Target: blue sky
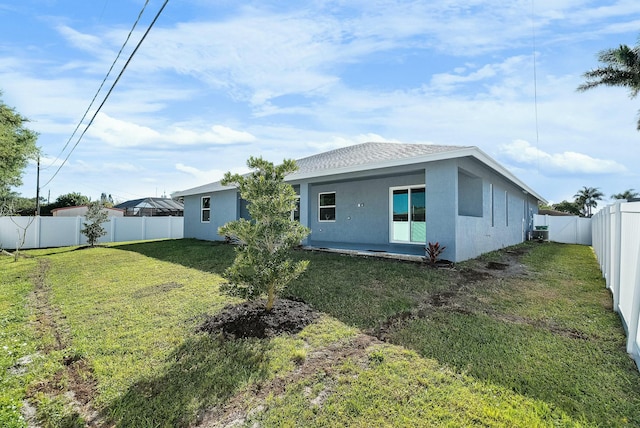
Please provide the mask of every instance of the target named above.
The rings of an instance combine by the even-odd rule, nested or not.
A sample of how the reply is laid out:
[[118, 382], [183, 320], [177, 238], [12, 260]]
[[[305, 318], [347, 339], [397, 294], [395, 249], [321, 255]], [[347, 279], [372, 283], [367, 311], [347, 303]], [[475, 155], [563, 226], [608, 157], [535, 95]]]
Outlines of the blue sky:
[[[575, 92], [585, 71], [597, 66], [597, 52], [622, 44], [635, 45], [640, 34], [640, 2], [636, 0], [519, 0], [361, 1], [283, 1], [171, 0], [81, 141], [69, 140], [139, 14], [144, 0], [0, 0], [0, 88], [3, 101], [31, 120], [29, 127], [40, 133], [38, 143], [42, 150], [41, 193], [54, 199], [61, 194], [79, 192], [95, 199], [104, 191], [119, 201], [165, 194], [219, 180], [226, 171], [243, 172], [249, 155], [260, 155], [275, 162], [368, 141], [476, 145], [553, 203], [569, 199], [583, 186], [600, 188], [607, 197], [630, 188], [640, 191], [640, 133], [635, 130], [640, 99], [630, 99], [625, 89], [601, 87], [586, 93]], [[98, 96], [99, 103], [165, 0], [151, 0], [104, 89]], [[35, 197], [36, 167], [32, 164], [25, 173], [23, 186], [17, 189], [24, 196]], [[68, 160], [53, 177], [66, 156]]]

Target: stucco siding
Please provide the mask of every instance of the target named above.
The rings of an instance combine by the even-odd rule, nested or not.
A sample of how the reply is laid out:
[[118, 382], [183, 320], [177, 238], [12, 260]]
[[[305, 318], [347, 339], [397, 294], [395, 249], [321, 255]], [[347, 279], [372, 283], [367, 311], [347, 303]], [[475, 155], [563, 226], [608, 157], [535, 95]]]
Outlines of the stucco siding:
[[[417, 185], [424, 185], [424, 173], [414, 173], [390, 177], [316, 184], [309, 185], [308, 212], [308, 225], [313, 230], [308, 240], [310, 245], [319, 246], [325, 246], [341, 244], [346, 248], [358, 244], [358, 248], [379, 250], [383, 248], [388, 249], [389, 241], [389, 187]], [[319, 221], [319, 193], [335, 192], [336, 204], [336, 216], [335, 221]]]
[[[209, 194], [201, 194], [184, 197], [184, 236], [187, 238], [194, 238], [208, 240], [222, 240], [225, 238], [217, 234], [218, 228], [229, 221], [236, 220], [238, 216], [239, 203], [236, 190], [232, 189]], [[210, 222], [201, 222], [201, 202], [203, 196], [211, 196]]]
[[465, 159], [460, 159], [458, 167], [477, 176], [482, 179], [482, 216], [464, 215], [457, 215], [456, 254], [455, 258], [458, 262], [473, 258], [485, 253], [523, 242], [527, 237], [530, 212], [537, 211], [536, 201], [523, 191], [488, 168]]
[[426, 211], [427, 231], [426, 242], [437, 243], [446, 247], [440, 258], [456, 261], [456, 221], [457, 205], [456, 201], [457, 189], [457, 162], [453, 160], [429, 163], [426, 168]]

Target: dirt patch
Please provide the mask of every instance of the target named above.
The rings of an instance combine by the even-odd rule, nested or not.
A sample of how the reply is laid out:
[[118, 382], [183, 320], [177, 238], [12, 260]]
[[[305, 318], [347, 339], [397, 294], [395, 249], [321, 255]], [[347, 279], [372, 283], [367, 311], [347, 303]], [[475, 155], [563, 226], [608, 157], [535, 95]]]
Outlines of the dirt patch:
[[[63, 368], [51, 378], [29, 386], [27, 396], [31, 402], [29, 406], [25, 406], [25, 420], [30, 424], [34, 424], [35, 412], [33, 406], [33, 399], [37, 393], [43, 393], [50, 396], [63, 396], [74, 412], [84, 420], [87, 427], [99, 427], [105, 425], [91, 404], [95, 396], [97, 382], [93, 376], [92, 369], [80, 355], [70, 353], [64, 354], [61, 361]], [[71, 349], [71, 342], [70, 333], [64, 322], [65, 318], [56, 307], [50, 304], [50, 289], [46, 282], [46, 275], [50, 266], [47, 259], [41, 260], [33, 277], [34, 289], [29, 302], [35, 312], [34, 328], [40, 337], [52, 337], [54, 340], [44, 340], [45, 346], [39, 351], [46, 353]]]
[[544, 329], [554, 334], [572, 339], [585, 340], [590, 340], [590, 336], [578, 330], [559, 326], [551, 322], [540, 320], [534, 320], [527, 318], [514, 315], [496, 314], [490, 314], [488, 314], [499, 320], [515, 324], [529, 325], [537, 328]]
[[161, 284], [155, 285], [142, 288], [133, 293], [133, 298], [143, 298], [153, 296], [171, 291], [171, 290], [183, 287], [183, 285], [175, 282], [170, 282]]
[[487, 269], [496, 270], [506, 270], [509, 266], [510, 265], [506, 263], [492, 262], [492, 261], [487, 263]]
[[208, 317], [197, 330], [216, 335], [220, 334], [232, 338], [264, 338], [273, 337], [284, 333], [289, 334], [296, 334], [319, 317], [319, 313], [303, 302], [286, 299], [277, 299], [271, 311], [266, 310], [264, 300], [249, 301], [236, 305], [228, 305], [218, 314]]

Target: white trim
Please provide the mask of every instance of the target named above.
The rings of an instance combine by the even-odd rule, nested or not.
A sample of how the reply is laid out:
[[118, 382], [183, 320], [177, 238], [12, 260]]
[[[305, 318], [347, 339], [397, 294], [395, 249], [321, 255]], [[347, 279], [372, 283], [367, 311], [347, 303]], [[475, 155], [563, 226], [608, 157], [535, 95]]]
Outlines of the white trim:
[[[415, 242], [410, 240], [411, 236], [411, 230], [409, 229], [409, 241], [401, 241], [393, 239], [394, 234], [393, 223], [394, 225], [393, 214], [393, 194], [394, 190], [409, 190], [409, 194], [411, 189], [425, 189], [425, 209], [426, 207], [426, 184], [417, 184], [415, 185], [411, 185], [397, 186], [389, 187], [389, 196], [388, 200], [389, 204], [389, 243], [399, 244], [416, 245], [426, 245], [426, 235], [425, 238], [425, 242]], [[408, 212], [408, 218], [409, 228], [411, 228], [410, 212]], [[425, 214], [425, 226], [426, 224], [426, 212]], [[409, 204], [411, 199], [408, 199]]]
[[[337, 218], [336, 200], [337, 196], [337, 192], [335, 191], [330, 191], [326, 192], [319, 192], [318, 195], [318, 221], [322, 223], [328, 223], [335, 222]], [[320, 210], [323, 208], [333, 208], [334, 210], [334, 218], [331, 220], [322, 220], [320, 217]], [[334, 204], [332, 205], [321, 205], [320, 201], [321, 199], [321, 195], [325, 195], [326, 194], [334, 194]]]

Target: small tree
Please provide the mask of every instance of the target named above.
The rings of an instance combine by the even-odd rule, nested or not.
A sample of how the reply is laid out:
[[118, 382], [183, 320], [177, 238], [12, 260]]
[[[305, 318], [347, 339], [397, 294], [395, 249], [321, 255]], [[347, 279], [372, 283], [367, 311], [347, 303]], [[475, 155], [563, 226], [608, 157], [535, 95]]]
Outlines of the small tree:
[[637, 192], [633, 189], [629, 189], [621, 193], [615, 194], [611, 196], [612, 199], [621, 200], [625, 200], [629, 201], [636, 198], [640, 197], [640, 193]]
[[298, 170], [294, 160], [285, 160], [278, 167], [261, 158], [250, 157], [246, 164], [255, 171], [245, 176], [225, 174], [222, 185], [234, 184], [238, 187], [241, 197], [248, 202], [248, 210], [252, 220], [241, 219], [227, 223], [218, 230], [219, 234], [237, 241], [236, 257], [232, 265], [226, 269], [224, 276], [230, 282], [222, 288], [224, 292], [250, 299], [259, 298], [263, 293], [267, 295], [266, 310], [270, 311], [278, 294], [293, 280], [306, 270], [309, 261], [294, 262], [289, 256], [290, 250], [299, 244], [311, 231], [291, 218], [291, 212], [295, 209], [297, 196], [293, 187], [283, 181], [286, 175]]
[[102, 227], [102, 223], [109, 221], [107, 212], [103, 210], [103, 205], [98, 201], [89, 203], [87, 212], [85, 217], [88, 222], [83, 222], [84, 227], [81, 231], [87, 238], [88, 242], [91, 247], [94, 247], [100, 237], [106, 235], [106, 230]]

